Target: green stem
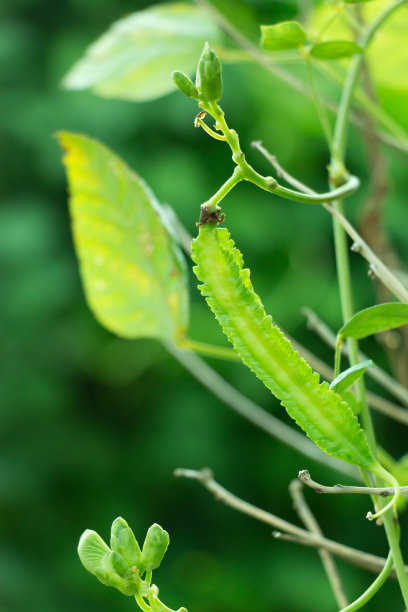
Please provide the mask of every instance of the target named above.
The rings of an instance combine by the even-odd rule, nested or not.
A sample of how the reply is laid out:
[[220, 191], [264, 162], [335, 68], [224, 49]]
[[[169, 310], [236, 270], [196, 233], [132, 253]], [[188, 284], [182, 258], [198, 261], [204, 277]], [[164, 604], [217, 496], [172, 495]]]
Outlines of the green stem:
[[184, 338], [178, 345], [179, 348], [187, 350], [191, 350], [202, 355], [215, 358], [241, 362], [241, 358], [235, 351], [233, 348], [214, 345], [208, 343], [192, 340], [188, 338]]
[[[343, 166], [345, 151], [345, 147], [347, 136], [347, 124], [348, 124], [354, 90], [359, 72], [364, 58], [364, 53], [360, 53], [353, 56], [350, 63], [343, 89], [342, 96], [338, 111], [333, 139], [333, 153], [334, 161], [338, 162]], [[392, 12], [404, 4], [406, 4], [406, 0], [398, 0], [389, 5], [371, 22], [367, 26], [363, 31], [359, 41], [360, 46], [364, 49], [368, 46], [376, 32]]]
[[236, 167], [232, 175], [212, 197], [209, 201], [205, 203], [205, 207], [209, 210], [215, 210], [218, 204], [233, 188], [239, 182], [244, 179], [243, 173], [240, 167]]
[[346, 182], [345, 182], [340, 186], [327, 193], [312, 195], [307, 194], [281, 186], [277, 183], [275, 188], [269, 190], [276, 194], [288, 199], [308, 204], [319, 204], [336, 201], [339, 198], [345, 197], [353, 193], [359, 187], [360, 183], [359, 179], [357, 177], [349, 175]]
[[[354, 99], [362, 109], [366, 111], [382, 128], [384, 128], [393, 139], [391, 144], [404, 151], [408, 151], [408, 132], [400, 125], [383, 109], [362, 90], [357, 87], [354, 91]], [[342, 74], [335, 69], [329, 62], [320, 62], [316, 61], [313, 65], [322, 73], [327, 77], [336, 82], [342, 86], [344, 81]]]
[[365, 605], [375, 594], [381, 587], [384, 583], [388, 577], [392, 569], [393, 563], [393, 558], [391, 550], [388, 555], [386, 563], [383, 568], [381, 572], [370, 586], [359, 598], [349, 605], [341, 610], [341, 612], [353, 612], [359, 609]]
[[140, 594], [135, 594], [135, 599], [138, 605], [143, 612], [151, 612], [151, 608], [146, 603], [143, 599]]
[[310, 194], [287, 188], [282, 186], [272, 177], [267, 177], [263, 176], [254, 170], [246, 160], [245, 155], [241, 149], [237, 132], [229, 127], [226, 122], [224, 113], [217, 103], [201, 104], [202, 108], [212, 116], [216, 122], [216, 129], [221, 131], [224, 135], [226, 141], [230, 147], [232, 152], [232, 158], [237, 166], [233, 174], [213, 197], [204, 205], [207, 210], [212, 211], [215, 209], [216, 205], [240, 180], [245, 180], [253, 183], [262, 189], [280, 196], [284, 198], [303, 203], [314, 204], [319, 204], [333, 201], [337, 199], [351, 194], [358, 188], [360, 183], [358, 178], [353, 176], [343, 177], [342, 184], [328, 192], [321, 194]]
[[341, 359], [341, 349], [343, 338], [340, 333], [337, 337], [335, 351], [334, 372], [334, 378], [335, 378], [340, 375]]
[[313, 96], [313, 100], [315, 105], [317, 115], [319, 120], [328, 145], [329, 150], [331, 153], [332, 145], [332, 141], [331, 130], [329, 120], [324, 106], [321, 101], [317, 88], [313, 73], [313, 69], [309, 54], [307, 53], [303, 53], [306, 65], [309, 82]]
[[[333, 153], [330, 165], [330, 177], [333, 184], [344, 178], [345, 174], [344, 162], [347, 136], [347, 129], [353, 94], [363, 59], [363, 54], [357, 54], [351, 61], [344, 85], [335, 127], [333, 139]], [[333, 221], [337, 265], [343, 317], [345, 323], [354, 315], [351, 293], [351, 282], [346, 233], [335, 217]], [[405, 571], [396, 527], [391, 513], [385, 513], [383, 517], [384, 525], [405, 604], [408, 609], [408, 578]], [[356, 384], [358, 398], [361, 405], [361, 420], [366, 433], [368, 442], [374, 457], [376, 456], [376, 443], [374, 430], [366, 399], [364, 382], [361, 378]], [[365, 28], [359, 42], [361, 46], [365, 49], [378, 29], [393, 11], [406, 2], [406, 0], [399, 0], [390, 5]], [[358, 361], [358, 342], [350, 337], [347, 341], [351, 365], [356, 365]], [[342, 202], [338, 201], [333, 205], [338, 211], [343, 212]], [[379, 479], [375, 477], [378, 484]]]

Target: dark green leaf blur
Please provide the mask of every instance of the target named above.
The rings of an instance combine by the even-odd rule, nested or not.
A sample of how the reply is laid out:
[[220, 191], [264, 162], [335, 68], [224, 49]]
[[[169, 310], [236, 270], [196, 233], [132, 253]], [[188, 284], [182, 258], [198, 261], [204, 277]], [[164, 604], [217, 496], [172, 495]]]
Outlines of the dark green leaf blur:
[[[123, 515], [139, 539], [155, 521], [170, 533], [170, 547], [155, 578], [163, 600], [174, 608], [184, 605], [191, 612], [326, 612], [337, 609], [316, 551], [272, 539], [270, 528], [219, 504], [194, 482], [176, 480], [172, 474], [176, 467], [210, 467], [221, 484], [251, 502], [298, 524], [298, 519], [291, 506], [288, 485], [301, 469], [308, 468], [315, 480], [333, 485], [341, 477], [282, 445], [237, 416], [187, 374], [156, 340], [120, 340], [100, 327], [86, 307], [70, 233], [65, 176], [54, 132], [61, 129], [84, 133], [110, 146], [147, 181], [161, 202], [172, 206], [190, 233], [195, 234], [200, 207], [231, 174], [232, 164], [227, 147], [193, 126], [197, 105], [179, 92], [142, 104], [100, 98], [91, 93], [63, 91], [59, 82], [87, 46], [119, 18], [154, 3], [137, 0], [2, 0], [0, 7], [0, 259], [1, 274], [0, 505], [0, 611], [9, 612], [124, 612], [138, 609], [134, 601], [102, 585], [81, 566], [76, 549], [81, 532], [90, 527], [107, 539], [113, 518]], [[333, 353], [307, 328], [300, 308], [308, 305], [336, 331], [342, 325], [333, 253], [331, 221], [324, 209], [281, 200], [242, 183], [223, 202], [226, 223], [249, 265], [254, 285], [274, 319], [290, 334], [332, 365]], [[223, 64], [223, 107], [230, 125], [238, 131], [249, 161], [264, 174], [272, 171], [249, 142], [259, 138], [289, 171], [318, 190], [325, 191], [328, 153], [312, 102], [250, 62]], [[319, 496], [305, 492], [326, 536], [383, 557], [388, 552], [380, 529], [364, 520], [370, 499], [351, 496]], [[390, 175], [383, 222], [401, 260], [408, 262], [406, 190], [407, 156], [383, 148]], [[296, 1], [246, 0], [236, 12], [232, 2], [223, 3], [237, 25], [258, 43], [258, 25], [300, 18]], [[234, 386], [286, 422], [290, 420], [265, 388], [240, 364], [209, 360]], [[347, 215], [358, 225], [369, 190], [370, 164], [362, 137], [352, 126], [348, 167], [362, 179], [362, 189], [347, 201]], [[197, 289], [195, 277], [190, 273], [192, 304], [190, 338], [222, 345], [227, 343]], [[406, 452], [406, 434], [402, 426], [374, 413], [379, 442], [397, 459]], [[352, 257], [356, 309], [372, 306], [378, 297], [364, 261], [355, 253]], [[379, 92], [383, 106], [407, 127], [407, 90], [385, 84]], [[351, 601], [373, 581], [369, 573], [338, 562]], [[401, 609], [397, 584], [390, 580], [365, 609], [369, 612]], [[362, 343], [368, 356], [389, 371], [390, 363], [381, 343], [370, 337]], [[317, 77], [322, 92], [335, 99], [339, 94], [338, 86], [329, 87]], [[406, 516], [402, 515], [403, 551], [407, 551]], [[296, 66], [293, 72], [304, 79], [304, 67]]]

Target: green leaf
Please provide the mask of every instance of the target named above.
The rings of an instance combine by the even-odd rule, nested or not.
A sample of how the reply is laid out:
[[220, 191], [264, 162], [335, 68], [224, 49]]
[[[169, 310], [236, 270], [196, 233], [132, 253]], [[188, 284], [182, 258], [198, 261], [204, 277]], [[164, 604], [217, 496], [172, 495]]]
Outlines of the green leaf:
[[138, 101], [155, 99], [173, 91], [175, 87], [171, 77], [172, 71], [179, 70], [188, 74], [193, 74], [205, 42], [217, 43], [221, 35], [220, 29], [197, 7], [181, 3], [170, 3], [152, 7], [132, 14], [113, 24], [108, 31], [89, 47], [84, 56], [71, 69], [61, 83], [67, 89], [80, 90], [89, 89], [101, 96], [106, 97]]
[[288, 21], [273, 25], [265, 25], [261, 26], [261, 45], [265, 50], [275, 51], [297, 49], [306, 42], [307, 36], [300, 23], [293, 21]]
[[332, 60], [351, 57], [354, 54], [362, 52], [362, 48], [356, 43], [349, 41], [335, 40], [337, 41], [331, 41], [319, 43], [313, 46], [310, 51], [310, 55], [318, 59], [325, 60]]
[[88, 303], [98, 321], [113, 333], [126, 338], [149, 337], [175, 341], [185, 333], [188, 316], [188, 297], [185, 262], [183, 256], [167, 226], [165, 213], [144, 181], [107, 148], [97, 141], [81, 135], [64, 132], [59, 134], [59, 139], [64, 152], [64, 161], [68, 176], [70, 195], [70, 210], [75, 245], [80, 264], [81, 275]]
[[356, 382], [365, 372], [368, 368], [372, 367], [376, 367], [372, 361], [373, 360], [368, 360], [357, 364], [349, 368], [341, 373], [332, 381], [330, 385], [330, 389], [340, 394], [346, 390]]
[[387, 303], [374, 306], [363, 310], [355, 314], [339, 331], [339, 335], [360, 339], [380, 332], [399, 327], [408, 323], [408, 305], [399, 303]]
[[200, 227], [199, 235], [192, 245], [193, 258], [196, 263], [195, 273], [203, 284], [200, 289], [231, 343], [246, 365], [253, 371], [281, 402], [289, 414], [315, 444], [327, 453], [337, 458], [366, 468], [380, 474], [381, 468], [371, 454], [365, 434], [352, 410], [336, 392], [330, 390], [328, 382], [320, 382], [319, 375], [301, 358], [281, 331], [266, 314], [259, 296], [254, 292], [247, 269], [243, 269], [242, 255], [235, 247], [226, 229], [217, 229], [215, 224], [207, 224]]
[[355, 3], [353, 4], [360, 3], [365, 3], [374, 1], [372, 0], [344, 0], [345, 3]]

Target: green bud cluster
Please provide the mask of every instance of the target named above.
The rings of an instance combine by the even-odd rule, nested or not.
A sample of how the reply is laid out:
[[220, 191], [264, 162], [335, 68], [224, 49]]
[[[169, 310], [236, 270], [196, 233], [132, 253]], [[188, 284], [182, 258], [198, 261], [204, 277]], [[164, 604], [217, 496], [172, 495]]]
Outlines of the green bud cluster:
[[198, 64], [196, 75], [196, 83], [194, 84], [188, 76], [181, 72], [177, 71], [172, 73], [172, 80], [182, 93], [191, 98], [204, 102], [216, 102], [222, 97], [222, 67], [219, 58], [206, 42]]
[[199, 91], [201, 100], [209, 102], [216, 102], [222, 97], [222, 70], [221, 63], [216, 53], [212, 50], [207, 42], [206, 42], [201, 56], [199, 62], [196, 75], [196, 85]]
[[179, 71], [174, 71], [172, 74], [172, 78], [174, 83], [182, 93], [191, 98], [199, 100], [199, 93], [197, 88], [188, 76], [183, 73]]
[[119, 517], [113, 523], [111, 529], [110, 548], [95, 531], [87, 530], [81, 536], [78, 547], [78, 553], [81, 561], [85, 568], [107, 586], [114, 587], [124, 594], [129, 596], [139, 594], [143, 597], [148, 595], [150, 588], [150, 582], [142, 579], [143, 574], [159, 567], [169, 544], [169, 534], [157, 524], [152, 525], [149, 529], [146, 536], [142, 552], [132, 531], [125, 520]]

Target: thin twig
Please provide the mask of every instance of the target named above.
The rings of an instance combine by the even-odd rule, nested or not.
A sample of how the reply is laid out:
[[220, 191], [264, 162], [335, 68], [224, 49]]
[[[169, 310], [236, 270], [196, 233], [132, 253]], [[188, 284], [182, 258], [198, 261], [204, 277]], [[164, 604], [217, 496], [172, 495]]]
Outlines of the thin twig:
[[179, 349], [173, 345], [168, 343], [166, 347], [171, 354], [207, 389], [236, 412], [276, 439], [305, 456], [317, 462], [349, 476], [356, 480], [360, 480], [356, 469], [349, 465], [325, 454], [304, 435], [282, 422], [239, 392], [197, 355], [191, 351]]
[[[376, 276], [389, 290], [397, 299], [404, 303], [408, 303], [408, 291], [399, 280], [375, 254], [355, 229], [344, 216], [343, 214], [328, 203], [321, 204], [331, 215], [337, 219], [349, 236], [354, 242], [353, 249], [366, 259], [370, 265], [370, 269]], [[251, 145], [257, 149], [264, 155], [277, 171], [278, 175], [285, 179], [291, 185], [309, 195], [315, 195], [316, 193], [313, 189], [301, 183], [282, 168], [275, 156], [271, 155], [262, 145], [259, 141], [255, 141]]]
[[[293, 505], [299, 517], [310, 532], [323, 537], [323, 533], [317, 521], [307, 504], [302, 491], [303, 487], [300, 480], [292, 480], [289, 486], [289, 490], [293, 500]], [[336, 564], [331, 554], [325, 548], [319, 548], [318, 552], [332, 589], [334, 595], [339, 608], [344, 608], [348, 605], [348, 601], [344, 592]]]
[[[299, 481], [311, 488], [315, 490], [316, 493], [323, 494], [358, 494], [377, 495], [383, 497], [389, 497], [394, 495], [395, 491], [393, 487], [380, 488], [357, 486], [350, 486], [339, 484], [332, 486], [321, 485], [312, 479], [308, 470], [301, 470], [298, 475]], [[400, 493], [406, 495], [408, 494], [408, 486], [400, 487]]]
[[[366, 553], [312, 533], [253, 505], [232, 494], [214, 480], [211, 470], [205, 469], [199, 471], [180, 468], [175, 471], [175, 476], [196, 480], [212, 493], [217, 500], [234, 509], [253, 518], [269, 525], [278, 531], [286, 533], [297, 538], [297, 542], [303, 545], [312, 547], [323, 548], [335, 555], [355, 565], [376, 573], [380, 573], [386, 562], [385, 558]], [[396, 577], [395, 570], [390, 576]]]
[[[369, 368], [365, 373], [375, 380], [395, 397], [401, 401], [404, 405], [408, 406], [408, 390], [399, 383], [382, 369], [378, 367], [374, 368]], [[308, 308], [302, 308], [302, 314], [306, 317], [308, 328], [314, 331], [323, 341], [334, 349], [336, 345], [336, 335], [313, 311]], [[361, 350], [358, 355], [361, 361], [369, 359]], [[342, 351], [345, 355], [348, 355], [347, 345], [343, 344]]]

